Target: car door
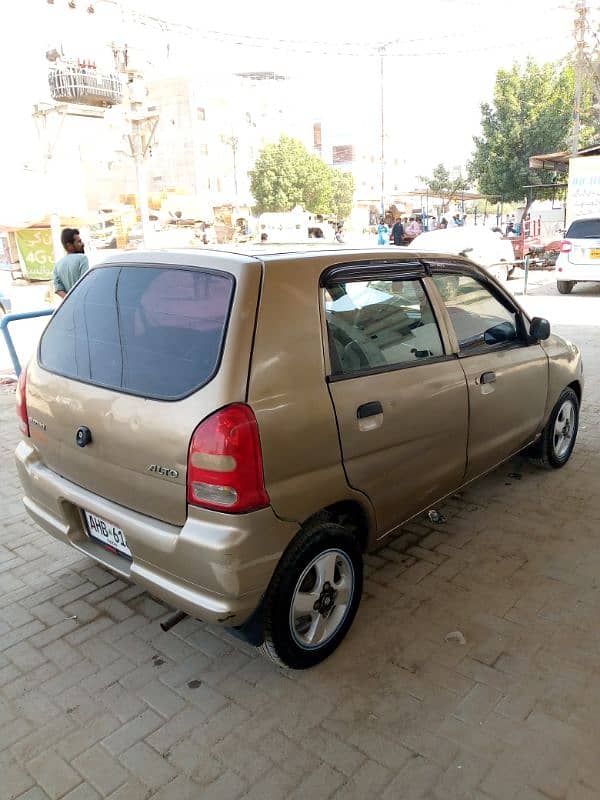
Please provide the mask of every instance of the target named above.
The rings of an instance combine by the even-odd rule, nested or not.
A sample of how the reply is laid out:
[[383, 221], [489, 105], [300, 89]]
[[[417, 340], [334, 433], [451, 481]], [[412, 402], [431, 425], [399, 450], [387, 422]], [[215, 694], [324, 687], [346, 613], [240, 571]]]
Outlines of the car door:
[[448, 270], [433, 265], [432, 279], [443, 300], [452, 333], [456, 336], [459, 360], [466, 376], [469, 400], [469, 435], [466, 480], [470, 479], [492, 468], [531, 442], [542, 426], [548, 388], [548, 359], [539, 342], [531, 342], [527, 334], [525, 321], [521, 312], [499, 288], [477, 273]]
[[347, 274], [338, 270], [327, 279], [323, 290], [326, 329], [329, 346], [329, 388], [337, 419], [344, 466], [349, 484], [369, 497], [375, 509], [379, 537], [383, 535], [461, 484], [465, 472], [468, 423], [468, 404], [465, 377], [456, 355], [451, 355], [438, 325], [425, 286], [425, 274], [423, 266], [414, 266], [407, 271], [400, 268], [354, 268]]

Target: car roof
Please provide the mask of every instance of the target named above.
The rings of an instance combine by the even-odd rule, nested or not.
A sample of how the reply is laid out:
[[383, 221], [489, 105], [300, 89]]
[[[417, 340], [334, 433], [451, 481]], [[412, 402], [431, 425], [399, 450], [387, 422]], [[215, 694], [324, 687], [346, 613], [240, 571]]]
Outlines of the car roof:
[[126, 264], [138, 265], [142, 264], [157, 265], [168, 267], [181, 267], [183, 260], [185, 265], [203, 267], [207, 266], [206, 257], [209, 253], [211, 257], [211, 261], [215, 267], [226, 269], [229, 264], [234, 263], [240, 265], [250, 262], [261, 262], [260, 257], [238, 252], [207, 248], [166, 248], [151, 250], [129, 250], [111, 254], [96, 264], [99, 266], [115, 264], [121, 265]]
[[229, 250], [205, 247], [201, 248], [179, 248], [175, 249], [123, 251], [109, 255], [96, 266], [115, 264], [126, 265], [148, 264], [176, 268], [182, 266], [182, 262], [188, 266], [207, 267], [207, 257], [210, 257], [210, 267], [225, 269], [233, 265], [240, 266], [250, 263], [262, 263], [268, 266], [283, 262], [303, 261], [318, 262], [324, 266], [339, 265], [366, 262], [372, 265], [378, 263], [401, 266], [404, 262], [407, 266], [422, 260], [427, 261], [442, 261], [471, 270], [475, 273], [486, 275], [485, 270], [475, 264], [467, 258], [451, 253], [435, 253], [391, 246], [380, 246], [376, 248], [353, 248], [335, 247], [318, 249], [296, 245], [288, 249], [284, 246], [274, 252], [272, 248], [257, 248], [241, 247], [235, 250]]

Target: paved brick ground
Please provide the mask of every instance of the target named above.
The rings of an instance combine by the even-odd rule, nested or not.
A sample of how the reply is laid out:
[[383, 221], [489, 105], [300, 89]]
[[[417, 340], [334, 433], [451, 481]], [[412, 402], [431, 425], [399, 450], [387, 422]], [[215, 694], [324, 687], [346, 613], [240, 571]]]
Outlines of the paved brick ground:
[[[438, 527], [419, 520], [382, 551], [368, 558], [366, 596], [347, 642], [323, 665], [305, 674], [281, 671], [256, 656], [252, 649], [195, 621], [187, 620], [165, 635], [157, 623], [168, 611], [149, 597], [39, 531], [23, 512], [11, 454], [17, 439], [12, 396], [0, 396], [1, 453], [0, 618], [0, 795], [2, 799], [137, 800], [320, 798], [400, 798], [518, 800], [589, 800], [600, 797], [600, 572], [598, 475], [600, 471], [600, 350], [595, 319], [599, 293], [587, 293], [560, 300], [568, 321], [590, 317], [590, 324], [560, 330], [583, 344], [588, 384], [579, 444], [570, 466], [556, 473], [541, 473], [517, 458], [441, 507], [449, 522]], [[445, 641], [447, 632], [461, 630], [467, 642]], [[531, 303], [542, 308], [547, 298], [533, 296]]]

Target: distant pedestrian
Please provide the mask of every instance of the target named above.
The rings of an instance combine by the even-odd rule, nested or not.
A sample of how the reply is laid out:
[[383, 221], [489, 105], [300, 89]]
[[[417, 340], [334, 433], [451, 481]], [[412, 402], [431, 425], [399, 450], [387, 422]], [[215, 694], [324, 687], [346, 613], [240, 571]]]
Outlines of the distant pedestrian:
[[438, 224], [437, 220], [434, 216], [430, 215], [429, 218], [428, 229], [429, 231], [433, 231], [437, 229], [438, 228]]
[[415, 238], [423, 231], [419, 223], [415, 217], [410, 217], [409, 223], [406, 232], [406, 237], [411, 240]]
[[392, 241], [395, 246], [401, 246], [404, 241], [404, 227], [401, 221], [400, 217], [397, 217], [392, 227], [391, 234]]
[[261, 243], [265, 243], [268, 241], [268, 237], [267, 233], [261, 233], [261, 235], [260, 239]]
[[377, 228], [378, 238], [378, 245], [384, 245], [388, 243], [389, 229], [383, 217], [381, 217]]
[[55, 264], [53, 274], [54, 290], [62, 299], [89, 268], [88, 258], [84, 254], [84, 244], [81, 239], [79, 229], [65, 228], [61, 234], [61, 242], [67, 254]]
[[439, 229], [447, 229], [448, 227], [448, 222], [445, 217], [442, 217], [442, 218], [439, 225]]

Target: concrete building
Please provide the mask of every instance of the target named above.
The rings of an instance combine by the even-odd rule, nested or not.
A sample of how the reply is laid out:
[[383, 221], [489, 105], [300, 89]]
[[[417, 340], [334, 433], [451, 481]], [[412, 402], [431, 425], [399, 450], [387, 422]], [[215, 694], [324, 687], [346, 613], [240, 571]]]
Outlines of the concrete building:
[[276, 141], [283, 134], [301, 139], [307, 146], [311, 147], [311, 121], [309, 115], [298, 112], [299, 105], [294, 102], [293, 82], [275, 73], [261, 72], [223, 76], [209, 83], [188, 77], [169, 77], [148, 83], [147, 111], [158, 114], [159, 121], [148, 165], [150, 191], [174, 190], [195, 194], [214, 206], [226, 204], [247, 205], [252, 203], [249, 174], [261, 150], [267, 143]]
[[[360, 128], [325, 112], [320, 121], [313, 123], [313, 148], [329, 166], [351, 173], [355, 181], [355, 191], [354, 208], [351, 224], [355, 227], [363, 227], [375, 224], [381, 214], [382, 194], [381, 143], [376, 125], [369, 127], [364, 126]], [[405, 209], [406, 201], [402, 194], [410, 184], [410, 177], [406, 159], [393, 152], [387, 152], [385, 156], [383, 176], [383, 196], [386, 209], [395, 206]]]

